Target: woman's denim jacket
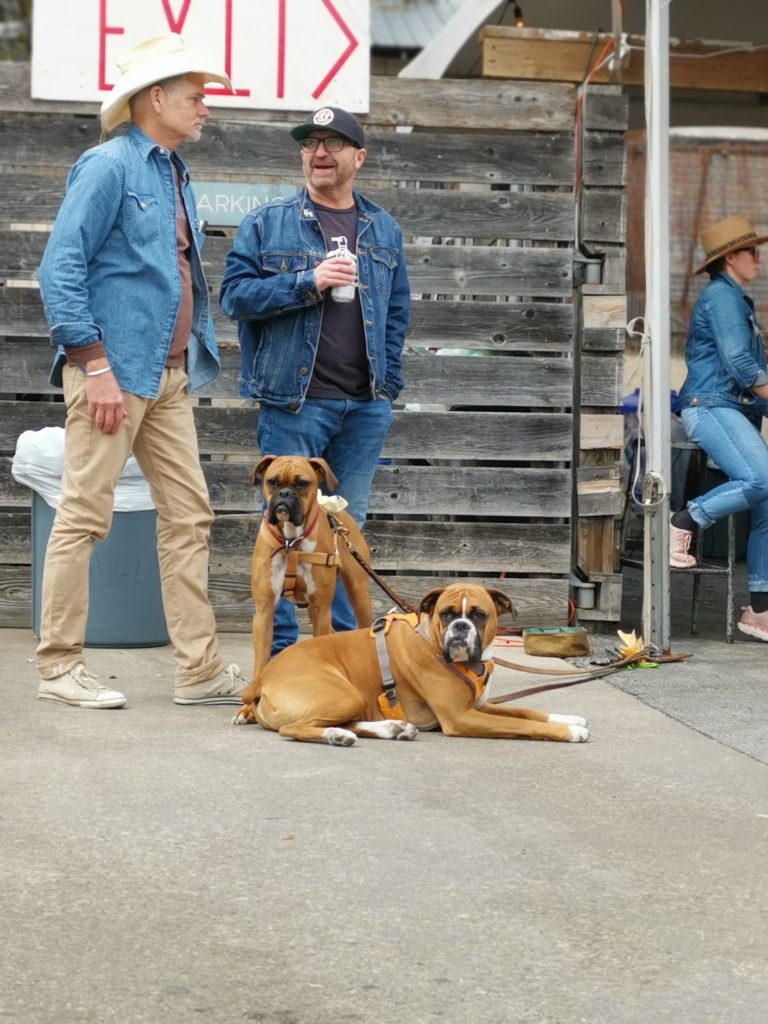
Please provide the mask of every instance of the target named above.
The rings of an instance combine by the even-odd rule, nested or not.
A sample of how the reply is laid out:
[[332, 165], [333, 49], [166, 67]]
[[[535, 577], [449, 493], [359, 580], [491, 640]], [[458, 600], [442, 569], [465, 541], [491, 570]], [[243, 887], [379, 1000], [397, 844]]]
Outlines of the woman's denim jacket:
[[203, 237], [188, 173], [182, 161], [132, 125], [126, 134], [86, 151], [70, 170], [65, 198], [59, 211], [39, 269], [39, 279], [45, 312], [57, 350], [50, 380], [60, 388], [64, 349], [101, 341], [120, 388], [143, 397], [156, 397], [179, 308], [181, 289], [177, 255], [175, 187], [171, 159], [176, 167], [191, 232], [190, 260], [193, 290], [193, 321], [186, 359], [190, 390], [204, 386], [219, 373], [219, 357], [209, 313], [209, 299], [200, 259]]
[[[313, 268], [326, 257], [327, 246], [305, 188], [286, 200], [276, 200], [247, 214], [240, 225], [227, 258], [220, 299], [222, 310], [237, 321], [241, 356], [240, 394], [295, 412], [302, 407], [312, 375], [323, 314], [323, 297], [316, 289]], [[409, 316], [410, 293], [400, 228], [387, 212], [354, 193], [359, 218], [356, 245], [359, 285], [372, 398], [381, 395], [394, 400], [402, 390], [401, 357]]]
[[754, 304], [744, 291], [727, 273], [716, 273], [702, 292], [694, 307], [685, 352], [688, 375], [677, 399], [677, 409], [700, 406], [734, 408], [757, 418], [768, 412], [768, 403], [754, 394], [750, 387], [768, 383], [766, 354], [754, 313]]

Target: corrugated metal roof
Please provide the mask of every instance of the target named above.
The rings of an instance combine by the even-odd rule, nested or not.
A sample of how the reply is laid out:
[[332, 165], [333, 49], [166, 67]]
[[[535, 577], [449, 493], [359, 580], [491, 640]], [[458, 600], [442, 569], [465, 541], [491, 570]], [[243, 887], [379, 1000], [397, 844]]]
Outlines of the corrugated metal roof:
[[465, 3], [472, 0], [371, 0], [371, 42], [374, 47], [402, 49], [422, 49]]

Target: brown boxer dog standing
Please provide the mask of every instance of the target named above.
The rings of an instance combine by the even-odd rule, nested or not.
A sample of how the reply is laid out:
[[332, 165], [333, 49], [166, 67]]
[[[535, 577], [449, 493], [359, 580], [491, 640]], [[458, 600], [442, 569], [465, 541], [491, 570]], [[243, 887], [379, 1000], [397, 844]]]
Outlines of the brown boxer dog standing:
[[[269, 659], [273, 634], [273, 615], [277, 600], [282, 594], [302, 608], [307, 606], [314, 636], [332, 633], [330, 606], [338, 574], [342, 581], [359, 626], [369, 626], [373, 618], [366, 572], [353, 557], [347, 544], [335, 534], [328, 517], [318, 503], [318, 487], [323, 483], [331, 491], [335, 490], [337, 481], [327, 462], [322, 458], [264, 455], [251, 471], [250, 480], [254, 486], [261, 483], [267, 506], [253, 549], [251, 568], [252, 597], [255, 611], [252, 623], [254, 665], [252, 679], [256, 680]], [[367, 545], [356, 523], [347, 512], [332, 512], [333, 519], [348, 534], [351, 545], [367, 562], [370, 556]]]
[[243, 692], [243, 706], [232, 720], [237, 724], [256, 723], [298, 740], [348, 746], [354, 743], [356, 736], [414, 740], [419, 730], [440, 729], [449, 736], [543, 739], [578, 743], [589, 738], [585, 719], [511, 706], [485, 705], [485, 690], [492, 663], [488, 660], [499, 613], [513, 611], [510, 600], [502, 591], [465, 583], [457, 583], [430, 592], [421, 600], [418, 624], [399, 614], [375, 622], [373, 629], [361, 629], [308, 640], [281, 651]]

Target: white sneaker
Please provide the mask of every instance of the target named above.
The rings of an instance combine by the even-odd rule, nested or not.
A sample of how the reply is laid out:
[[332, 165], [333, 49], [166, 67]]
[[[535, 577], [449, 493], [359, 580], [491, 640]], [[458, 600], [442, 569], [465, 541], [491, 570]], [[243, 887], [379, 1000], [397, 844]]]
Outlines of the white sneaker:
[[242, 703], [241, 694], [246, 685], [239, 668], [236, 664], [230, 664], [228, 667], [209, 680], [184, 686], [176, 687], [173, 699], [175, 703], [185, 705], [238, 705]]
[[86, 669], [84, 663], [77, 663], [74, 667], [63, 674], [51, 679], [41, 679], [37, 695], [39, 699], [53, 701], [86, 708], [101, 708], [110, 709], [123, 707], [127, 701], [123, 694], [100, 685], [98, 677]]

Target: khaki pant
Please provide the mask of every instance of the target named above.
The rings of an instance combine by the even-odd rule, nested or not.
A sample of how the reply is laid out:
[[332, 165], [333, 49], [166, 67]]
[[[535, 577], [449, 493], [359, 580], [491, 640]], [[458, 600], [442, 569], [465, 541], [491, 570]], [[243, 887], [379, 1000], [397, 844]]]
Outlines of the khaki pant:
[[132, 450], [148, 484], [157, 512], [157, 547], [164, 608], [176, 666], [176, 687], [208, 680], [223, 668], [217, 649], [215, 618], [207, 596], [208, 541], [213, 515], [200, 465], [192, 404], [187, 391], [187, 376], [183, 369], [165, 369], [157, 399], [146, 399], [124, 392], [127, 416], [115, 434], [108, 435], [97, 430], [88, 411], [83, 373], [65, 366], [63, 383], [67, 410], [62, 494], [48, 542], [43, 576], [40, 641], [35, 655], [40, 676], [47, 679], [60, 675], [82, 660], [88, 605], [88, 575], [94, 540], [104, 540], [112, 523], [114, 487]]

